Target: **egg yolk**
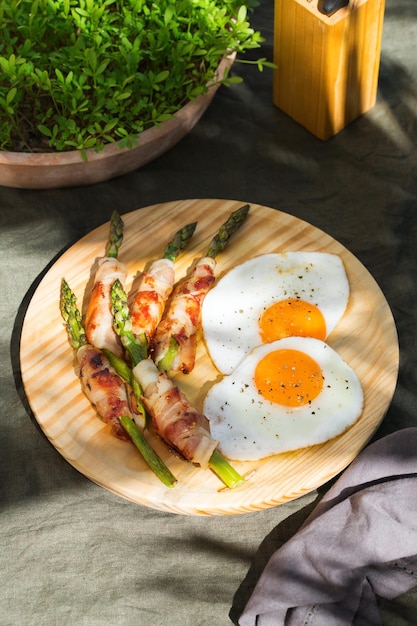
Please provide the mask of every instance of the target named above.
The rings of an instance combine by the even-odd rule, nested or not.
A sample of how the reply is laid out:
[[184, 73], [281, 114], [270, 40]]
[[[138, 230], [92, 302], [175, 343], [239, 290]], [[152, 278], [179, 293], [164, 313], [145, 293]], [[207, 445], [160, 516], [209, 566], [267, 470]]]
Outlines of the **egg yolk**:
[[291, 336], [296, 336], [311, 337], [322, 340], [326, 339], [326, 324], [323, 316], [320, 310], [313, 304], [303, 300], [293, 299], [286, 299], [274, 303], [263, 312], [259, 320], [259, 326], [261, 337], [263, 343], [270, 343], [278, 339]]
[[260, 394], [267, 400], [289, 407], [296, 407], [306, 405], [319, 395], [323, 387], [324, 378], [320, 367], [316, 361], [308, 355], [300, 351], [291, 349], [281, 349], [269, 353], [258, 362], [255, 371], [255, 384]]

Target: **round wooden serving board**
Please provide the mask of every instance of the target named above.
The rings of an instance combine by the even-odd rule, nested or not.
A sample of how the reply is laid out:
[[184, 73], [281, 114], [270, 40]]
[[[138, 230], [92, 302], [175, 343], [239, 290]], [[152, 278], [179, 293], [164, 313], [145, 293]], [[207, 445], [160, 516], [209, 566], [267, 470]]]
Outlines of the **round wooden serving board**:
[[[60, 454], [79, 471], [97, 484], [136, 503], [172, 513], [198, 515], [230, 515], [257, 511], [292, 500], [320, 486], [343, 470], [357, 455], [369, 440], [383, 419], [395, 390], [399, 360], [397, 333], [391, 312], [379, 287], [364, 266], [341, 244], [308, 223], [276, 210], [252, 204], [249, 217], [217, 260], [217, 278], [234, 266], [254, 256], [265, 253], [304, 250], [330, 252], [340, 255], [344, 263], [351, 289], [348, 307], [343, 318], [328, 339], [328, 343], [354, 368], [363, 386], [365, 398], [363, 413], [357, 422], [341, 436], [320, 445], [274, 456], [258, 462], [234, 462], [236, 469], [249, 478], [244, 485], [233, 490], [224, 489], [216, 476], [209, 470], [202, 470], [173, 456], [161, 442], [155, 441], [156, 448], [178, 479], [178, 484], [172, 489], [163, 486], [148, 469], [133, 445], [114, 439], [82, 392], [75, 370], [75, 360], [59, 310], [60, 279], [64, 276], [77, 296], [79, 305], [84, 311], [98, 259], [103, 256], [108, 234], [108, 222], [91, 232], [66, 251], [52, 266], [41, 281], [29, 305], [22, 329], [21, 346], [21, 371], [27, 398], [40, 427]], [[191, 244], [176, 262], [177, 278], [182, 277], [196, 259], [204, 254], [213, 235], [232, 211], [244, 203], [238, 201], [197, 199], [166, 203], [140, 209], [123, 215], [125, 234], [119, 257], [127, 265], [129, 272], [128, 289], [134, 278], [151, 260], [160, 257], [166, 244], [180, 227], [197, 219], [198, 225]], [[189, 376], [177, 375], [177, 383], [200, 408], [207, 389], [220, 376], [208, 357], [202, 338], [199, 342], [196, 367]]]

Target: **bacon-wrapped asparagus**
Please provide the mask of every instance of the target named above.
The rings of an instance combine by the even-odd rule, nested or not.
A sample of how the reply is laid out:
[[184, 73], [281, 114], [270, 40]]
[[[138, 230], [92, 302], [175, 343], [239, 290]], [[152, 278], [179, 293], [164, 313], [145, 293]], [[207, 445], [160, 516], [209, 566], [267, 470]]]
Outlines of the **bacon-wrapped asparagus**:
[[115, 281], [111, 290], [116, 331], [119, 335], [123, 344], [130, 355], [132, 362], [134, 378], [138, 381], [142, 390], [142, 399], [151, 416], [154, 429], [167, 444], [176, 450], [186, 459], [204, 468], [209, 467], [231, 489], [245, 481], [217, 450], [218, 442], [211, 438], [207, 418], [193, 407], [191, 403], [169, 377], [165, 371], [159, 371], [153, 360], [146, 358], [141, 350], [141, 344], [134, 337], [131, 330], [131, 323], [126, 294], [120, 281]]
[[196, 335], [201, 319], [201, 308], [205, 296], [215, 281], [214, 273], [216, 265], [215, 257], [224, 249], [233, 233], [239, 228], [246, 218], [249, 211], [249, 205], [244, 205], [232, 213], [212, 240], [205, 256], [198, 261], [191, 274], [179, 282], [174, 288], [170, 304], [163, 319], [157, 327], [152, 343], [152, 357], [159, 369], [169, 372], [180, 372], [187, 374], [194, 368], [196, 349]]
[[180, 229], [164, 250], [163, 257], [152, 262], [142, 275], [140, 284], [132, 300], [130, 308], [132, 331], [136, 338], [149, 344], [162, 317], [165, 306], [174, 286], [175, 279], [174, 262], [182, 249], [187, 245], [195, 230], [197, 223], [193, 222]]
[[129, 403], [129, 399], [125, 383], [113, 367], [103, 351], [89, 344], [83, 327], [81, 315], [77, 307], [75, 294], [71, 290], [67, 282], [62, 278], [60, 297], [60, 310], [66, 325], [71, 346], [75, 349], [79, 368], [79, 375], [84, 393], [96, 409], [98, 414], [104, 422], [110, 425], [115, 436], [124, 440], [132, 440], [147, 464], [159, 479], [168, 487], [173, 487], [177, 481], [170, 471], [155, 452], [145, 438], [143, 434], [135, 424]]
[[157, 327], [152, 344], [152, 356], [159, 369], [171, 372], [180, 372], [187, 374], [193, 369], [195, 361], [197, 333], [201, 317], [201, 308], [203, 300], [215, 280], [214, 274], [215, 262], [213, 258], [205, 257], [197, 262], [190, 276], [178, 283], [174, 290], [171, 302], [166, 315]]
[[219, 442], [211, 438], [207, 418], [196, 409], [168, 376], [165, 371], [159, 371], [152, 359], [148, 358], [139, 362], [133, 369], [133, 374], [140, 383], [143, 390], [143, 400], [152, 418], [152, 422], [155, 430], [162, 439], [181, 453], [184, 458], [204, 468], [208, 468], [210, 459]]
[[113, 321], [110, 292], [112, 283], [117, 279], [125, 283], [127, 272], [126, 266], [118, 260], [118, 252], [123, 239], [123, 222], [118, 212], [114, 211], [111, 217], [110, 224], [109, 237], [106, 247], [105, 256], [99, 260], [93, 287], [88, 304], [85, 317], [85, 331], [88, 342], [99, 349], [105, 348], [122, 357], [122, 347], [119, 339], [113, 328]]

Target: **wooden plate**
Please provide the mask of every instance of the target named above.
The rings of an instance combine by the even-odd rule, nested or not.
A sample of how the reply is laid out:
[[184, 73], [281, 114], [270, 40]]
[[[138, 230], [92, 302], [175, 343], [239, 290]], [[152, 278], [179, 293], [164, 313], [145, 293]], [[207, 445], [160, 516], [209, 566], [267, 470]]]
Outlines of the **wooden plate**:
[[[97, 259], [103, 256], [108, 233], [108, 222], [82, 238], [59, 258], [41, 281], [29, 305], [22, 329], [21, 348], [21, 368], [26, 394], [37, 421], [58, 452], [79, 471], [96, 483], [119, 495], [139, 504], [174, 513], [198, 515], [232, 515], [269, 508], [296, 498], [320, 486], [344, 469], [357, 455], [371, 437], [381, 422], [393, 396], [398, 373], [399, 351], [396, 330], [392, 315], [381, 290], [364, 266], [337, 241], [308, 223], [276, 210], [252, 204], [249, 216], [228, 247], [218, 258], [217, 276], [250, 257], [264, 253], [294, 250], [326, 251], [340, 255], [345, 265], [351, 289], [347, 312], [327, 341], [355, 370], [364, 388], [365, 401], [363, 413], [357, 422], [342, 435], [324, 444], [274, 456], [262, 461], [233, 463], [237, 470], [250, 477], [244, 485], [234, 490], [225, 490], [210, 470], [204, 471], [171, 455], [160, 441], [155, 446], [180, 482], [174, 489], [165, 488], [150, 472], [133, 446], [112, 437], [81, 391], [74, 367], [74, 357], [59, 311], [60, 278], [65, 277], [78, 297], [78, 302], [84, 311]], [[192, 243], [176, 262], [177, 277], [184, 275], [195, 259], [204, 254], [212, 236], [232, 211], [244, 203], [228, 200], [186, 200], [150, 206], [124, 215], [125, 235], [119, 258], [128, 265], [130, 283], [149, 261], [159, 257], [172, 234], [187, 222], [199, 220]], [[200, 407], [205, 392], [218, 375], [200, 340], [195, 370], [188, 376], [178, 375], [177, 382], [189, 397]]]

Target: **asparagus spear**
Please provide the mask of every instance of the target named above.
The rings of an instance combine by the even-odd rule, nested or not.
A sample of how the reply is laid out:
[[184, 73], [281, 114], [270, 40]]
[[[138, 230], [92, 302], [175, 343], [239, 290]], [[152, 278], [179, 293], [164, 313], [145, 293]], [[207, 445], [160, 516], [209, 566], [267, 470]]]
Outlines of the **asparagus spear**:
[[[122, 344], [129, 355], [132, 362], [133, 366], [148, 355], [148, 347], [145, 335], [137, 336], [133, 334], [131, 319], [125, 291], [120, 281], [116, 279], [111, 288], [111, 296], [113, 319], [113, 324], [116, 334], [120, 337]], [[146, 425], [146, 410], [142, 401], [142, 395], [143, 391], [140, 384], [134, 377], [130, 375], [130, 381], [139, 411], [141, 412], [144, 426]], [[111, 354], [109, 359], [116, 370], [123, 378], [126, 374], [123, 365], [123, 359]]]
[[117, 258], [119, 249], [122, 243], [123, 239], [123, 233], [124, 223], [117, 210], [114, 210], [111, 216], [110, 223], [109, 238], [106, 247], [106, 256], [112, 258]]
[[[166, 486], [173, 487], [177, 481], [175, 477], [156, 454], [151, 455], [147, 454], [147, 449], [149, 445], [145, 439], [143, 433], [134, 420], [127, 416], [120, 416], [119, 421], [134, 444], [145, 459], [150, 468], [160, 479]], [[136, 399], [141, 401], [142, 390], [140, 385], [133, 375], [132, 371], [126, 361], [105, 348], [103, 352], [117, 373], [124, 381], [132, 386]]]
[[165, 249], [163, 254], [163, 258], [175, 261], [180, 251], [184, 249], [194, 233], [195, 229], [197, 225], [197, 221], [192, 223], [188, 224], [182, 228], [175, 234], [173, 239], [167, 245]]
[[82, 321], [81, 313], [77, 307], [77, 302], [75, 294], [73, 293], [65, 279], [62, 279], [61, 283], [60, 302], [60, 310], [66, 326], [71, 346], [77, 351], [82, 346], [88, 344]]
[[232, 212], [226, 222], [221, 227], [210, 243], [209, 247], [205, 256], [210, 257], [214, 259], [226, 246], [232, 235], [238, 230], [245, 220], [248, 214], [250, 208], [250, 204], [247, 204]]
[[[131, 334], [131, 323], [129, 311], [127, 303], [127, 296], [120, 281], [116, 280], [111, 289], [112, 296], [113, 310], [115, 322], [115, 328], [127, 350], [131, 358], [133, 366], [137, 365], [139, 361], [148, 357], [143, 350], [140, 342]], [[244, 479], [228, 462], [217, 449], [212, 455], [209, 461], [209, 467], [227, 487], [233, 488], [243, 483]]]
[[116, 280], [111, 287], [111, 297], [115, 332], [120, 338], [123, 345], [126, 349], [131, 359], [134, 367], [140, 361], [148, 356], [148, 349], [147, 342], [145, 337], [138, 337], [133, 334], [131, 318], [128, 305], [126, 293], [120, 280]]
[[[176, 484], [177, 480], [152, 448], [140, 430], [129, 416], [121, 416], [119, 419], [123, 427], [126, 431], [141, 454], [146, 463], [159, 479], [168, 487], [172, 487]], [[80, 348], [88, 343], [83, 327], [81, 314], [77, 307], [75, 295], [64, 278], [61, 282], [60, 303], [60, 308], [62, 316], [65, 322], [68, 333], [71, 346], [77, 351]]]
[[102, 351], [105, 355], [109, 361], [112, 366], [123, 381], [132, 386], [135, 380], [133, 376], [132, 371], [125, 359], [120, 357], [116, 355], [108, 349], [103, 349]]
[[105, 248], [104, 255], [98, 263], [90, 296], [85, 314], [84, 323], [87, 339], [90, 344], [101, 349], [105, 347], [117, 354], [122, 354], [120, 341], [113, 329], [113, 322], [110, 303], [110, 290], [111, 282], [117, 277], [125, 281], [127, 270], [126, 266], [117, 259], [119, 249], [123, 239], [123, 222], [117, 211], [113, 211], [111, 216], [107, 242]]
[[145, 438], [143, 433], [133, 420], [128, 416], [123, 415], [118, 418], [121, 424], [129, 436], [132, 442], [141, 454], [149, 467], [162, 483], [171, 488], [175, 486], [178, 481], [176, 478], [162, 460], [155, 452]]
[[[247, 204], [232, 212], [226, 222], [222, 224], [220, 228], [210, 243], [205, 257], [209, 257], [213, 259], [222, 251], [223, 251], [233, 234], [238, 230], [245, 220], [249, 212], [250, 206], [251, 205]], [[180, 347], [177, 339], [171, 335], [166, 351], [158, 362], [158, 369], [169, 372], [172, 368], [173, 363]]]
[[216, 448], [212, 454], [209, 463], [211, 469], [228, 488], [232, 489], [244, 483], [245, 479], [237, 471], [222, 455]]
[[131, 298], [129, 303], [132, 325], [132, 331], [135, 337], [139, 337], [143, 341], [150, 342], [161, 319], [168, 299], [172, 291], [175, 280], [174, 263], [183, 248], [187, 245], [195, 230], [197, 222], [193, 222], [183, 227], [176, 232], [172, 240], [167, 244], [161, 257], [153, 261], [147, 269], [143, 272], [140, 284]]

